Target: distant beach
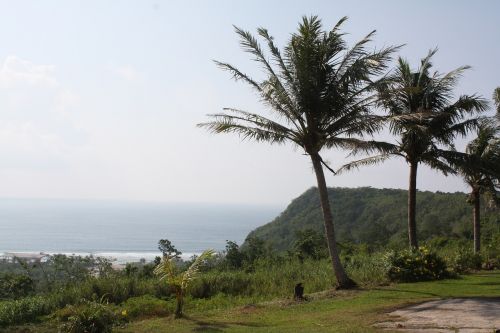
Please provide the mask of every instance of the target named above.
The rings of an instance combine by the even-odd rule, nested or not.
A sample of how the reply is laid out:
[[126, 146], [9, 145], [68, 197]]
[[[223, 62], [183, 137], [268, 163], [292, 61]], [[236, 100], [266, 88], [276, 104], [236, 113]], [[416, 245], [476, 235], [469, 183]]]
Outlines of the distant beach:
[[189, 204], [174, 204], [131, 202], [67, 200], [0, 199], [0, 254], [10, 252], [32, 254], [43, 254], [90, 255], [104, 257], [119, 263], [134, 262], [143, 259], [149, 261], [160, 255], [157, 245], [159, 239], [169, 239], [182, 252], [185, 259], [208, 248], [212, 248], [219, 251], [224, 249], [227, 239], [241, 243], [251, 230], [272, 220], [280, 212], [281, 207], [233, 205]]

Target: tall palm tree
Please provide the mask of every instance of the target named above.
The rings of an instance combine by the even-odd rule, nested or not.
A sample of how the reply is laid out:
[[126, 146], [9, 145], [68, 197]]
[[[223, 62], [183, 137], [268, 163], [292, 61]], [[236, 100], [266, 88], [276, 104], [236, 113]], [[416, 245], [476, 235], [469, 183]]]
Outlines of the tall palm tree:
[[471, 187], [471, 192], [469, 196], [470, 201], [473, 205], [474, 252], [477, 253], [480, 251], [480, 203], [481, 194], [485, 193], [490, 195], [493, 200], [497, 201], [497, 185], [496, 180], [500, 179], [500, 139], [498, 136], [499, 129], [493, 126], [484, 125], [478, 131], [477, 137], [466, 146], [466, 155], [456, 166], [467, 184]]
[[431, 73], [432, 64], [430, 59], [438, 50], [434, 49], [422, 60], [420, 66], [416, 71], [412, 71], [408, 62], [404, 58], [399, 58], [397, 68], [379, 88], [379, 104], [388, 114], [389, 129], [393, 135], [397, 137], [397, 143], [393, 144], [372, 142], [372, 146], [377, 148], [380, 154], [346, 164], [340, 170], [347, 170], [364, 165], [370, 165], [380, 163], [393, 156], [399, 156], [404, 158], [410, 167], [408, 201], [408, 233], [410, 248], [418, 248], [416, 222], [416, 192], [417, 172], [419, 164], [425, 164], [446, 174], [456, 172], [446, 161], [454, 156], [454, 148], [453, 141], [458, 136], [464, 136], [478, 125], [479, 119], [467, 117], [475, 113], [484, 111], [487, 106], [485, 100], [475, 95], [463, 95], [453, 101], [453, 91], [459, 79], [468, 66], [461, 67], [444, 75], [435, 72]]
[[494, 90], [493, 99], [496, 106], [496, 117], [498, 122], [500, 122], [500, 87], [498, 87]]
[[209, 115], [211, 121], [198, 125], [209, 129], [215, 133], [238, 133], [240, 137], [277, 144], [289, 142], [302, 148], [311, 160], [316, 176], [324, 220], [325, 232], [334, 271], [340, 289], [354, 286], [354, 282], [348, 277], [340, 261], [323, 167], [333, 171], [323, 160], [319, 152], [326, 148], [340, 148], [349, 149], [363, 143], [360, 136], [373, 133], [380, 129], [379, 117], [371, 113], [370, 107], [374, 100], [373, 93], [381, 81], [373, 78], [384, 73], [392, 55], [398, 47], [389, 47], [374, 51], [367, 50], [367, 45], [371, 40], [375, 32], [373, 31], [349, 49], [339, 29], [346, 18], [342, 18], [330, 31], [323, 31], [321, 21], [316, 17], [303, 17], [296, 33], [292, 35], [281, 52], [266, 29], [260, 28], [256, 31], [267, 45], [269, 54], [265, 53], [256, 38], [248, 32], [235, 27], [242, 47], [262, 66], [265, 77], [262, 81], [255, 80], [235, 67], [227, 63], [216, 62], [221, 68], [230, 72], [235, 79], [244, 81], [258, 92], [270, 116], [229, 108], [223, 113]]

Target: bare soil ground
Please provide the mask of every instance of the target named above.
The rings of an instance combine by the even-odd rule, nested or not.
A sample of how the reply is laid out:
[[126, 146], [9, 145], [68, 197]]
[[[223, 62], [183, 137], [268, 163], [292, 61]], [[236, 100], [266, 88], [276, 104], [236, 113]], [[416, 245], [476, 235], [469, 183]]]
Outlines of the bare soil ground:
[[426, 302], [418, 305], [414, 305], [391, 312], [389, 316], [394, 316], [394, 321], [387, 322], [376, 324], [377, 328], [382, 328], [394, 331], [417, 333], [485, 333], [500, 332], [500, 298], [453, 298]]

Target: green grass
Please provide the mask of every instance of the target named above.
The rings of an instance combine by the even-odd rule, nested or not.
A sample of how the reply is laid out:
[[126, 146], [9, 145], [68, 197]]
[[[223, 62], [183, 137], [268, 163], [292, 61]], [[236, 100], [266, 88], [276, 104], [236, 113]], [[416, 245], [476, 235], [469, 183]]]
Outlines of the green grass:
[[[299, 303], [286, 299], [256, 302], [260, 300], [241, 297], [228, 297], [218, 296], [205, 300], [188, 300], [186, 306], [187, 318], [175, 320], [171, 317], [152, 318], [130, 323], [122, 328], [116, 328], [113, 332], [124, 333], [187, 332], [377, 332], [371, 324], [388, 319], [387, 312], [395, 308], [432, 299], [458, 297], [500, 297], [500, 271], [494, 272], [483, 272], [454, 279], [429, 282], [405, 283], [364, 290], [329, 292], [323, 292], [310, 295], [310, 301]], [[46, 326], [25, 326], [22, 328], [12, 329], [3, 332], [54, 332], [54, 327]]]
[[198, 312], [188, 313], [189, 317], [185, 319], [177, 320], [170, 318], [151, 319], [130, 324], [124, 329], [117, 330], [117, 332], [200, 332], [370, 332], [377, 331], [370, 326], [376, 322], [387, 319], [386, 314], [391, 309], [409, 304], [437, 298], [484, 296], [500, 296], [500, 272], [488, 272], [463, 277], [459, 279], [417, 283], [401, 284], [367, 290], [332, 293], [321, 293], [314, 296], [318, 299], [299, 304], [284, 300], [265, 303], [252, 306], [241, 306], [226, 310], [215, 311], [209, 314]]

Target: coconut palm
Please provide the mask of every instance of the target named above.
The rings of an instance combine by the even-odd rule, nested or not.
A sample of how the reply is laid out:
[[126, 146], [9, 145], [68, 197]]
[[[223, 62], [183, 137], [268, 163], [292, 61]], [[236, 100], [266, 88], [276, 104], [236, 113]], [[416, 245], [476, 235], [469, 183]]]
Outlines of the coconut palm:
[[500, 122], [500, 87], [498, 87], [494, 90], [493, 99], [496, 106], [496, 117], [498, 122]]
[[339, 256], [323, 167], [333, 171], [322, 158], [320, 154], [324, 148], [350, 148], [363, 144], [360, 135], [375, 133], [380, 127], [379, 118], [371, 113], [370, 107], [374, 100], [373, 93], [380, 81], [373, 79], [385, 71], [392, 54], [398, 48], [389, 47], [374, 51], [367, 50], [367, 46], [374, 34], [374, 30], [352, 47], [348, 47], [339, 28], [347, 18], [343, 18], [329, 31], [322, 30], [322, 22], [316, 17], [303, 17], [296, 33], [292, 34], [283, 51], [278, 48], [266, 29], [260, 28], [256, 31], [267, 45], [269, 54], [265, 53], [256, 38], [248, 32], [236, 27], [235, 29], [240, 38], [242, 47], [262, 66], [265, 78], [261, 81], [255, 80], [235, 67], [227, 63], [215, 62], [223, 69], [229, 71], [236, 80], [242, 80], [256, 90], [271, 116], [267, 116], [227, 107], [223, 113], [209, 115], [212, 121], [198, 125], [207, 128], [215, 133], [237, 133], [244, 139], [248, 138], [273, 144], [291, 143], [303, 149], [311, 160], [315, 172], [323, 214], [326, 238], [338, 287], [343, 288], [351, 287], [355, 284], [347, 275], [340, 261]]
[[500, 139], [498, 136], [498, 128], [491, 126], [482, 126], [478, 132], [477, 137], [466, 146], [466, 158], [462, 159], [457, 165], [457, 167], [464, 180], [471, 188], [469, 200], [473, 205], [474, 253], [480, 252], [480, 212], [481, 194], [488, 194], [493, 201], [497, 201], [497, 180], [500, 179]]
[[215, 252], [214, 250], [207, 250], [197, 257], [187, 270], [180, 272], [177, 265], [178, 259], [175, 255], [165, 254], [164, 255], [160, 263], [155, 267], [154, 272], [160, 279], [165, 281], [170, 287], [174, 289], [176, 296], [176, 306], [175, 317], [179, 318], [183, 316], [184, 297], [187, 289], [192, 281], [197, 278], [200, 268], [206, 260], [214, 256]]
[[478, 125], [479, 118], [469, 117], [475, 113], [484, 111], [487, 106], [485, 100], [475, 95], [463, 95], [453, 101], [453, 91], [457, 84], [459, 78], [468, 67], [464, 66], [443, 75], [436, 72], [431, 73], [432, 66], [431, 59], [437, 50], [430, 51], [416, 71], [412, 71], [408, 62], [404, 58], [399, 58], [397, 68], [379, 88], [379, 105], [387, 111], [390, 132], [397, 138], [397, 144], [378, 143], [379, 154], [349, 163], [343, 166], [340, 171], [347, 170], [365, 165], [373, 165], [384, 161], [393, 156], [403, 157], [409, 165], [410, 169], [408, 199], [408, 233], [410, 248], [418, 248], [416, 221], [416, 192], [417, 172], [419, 164], [425, 164], [446, 174], [444, 175], [457, 173], [446, 161], [455, 156], [453, 141], [458, 136], [464, 136]]

